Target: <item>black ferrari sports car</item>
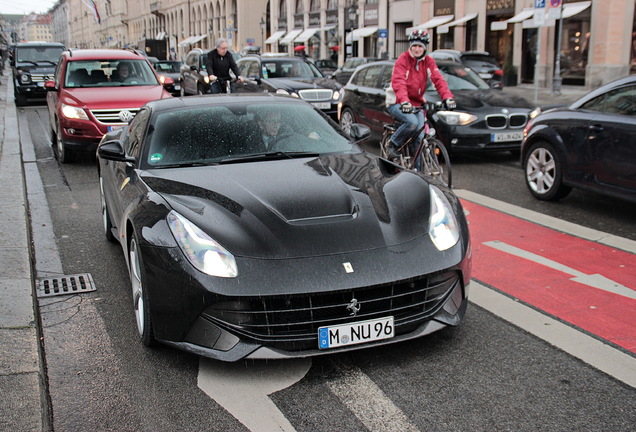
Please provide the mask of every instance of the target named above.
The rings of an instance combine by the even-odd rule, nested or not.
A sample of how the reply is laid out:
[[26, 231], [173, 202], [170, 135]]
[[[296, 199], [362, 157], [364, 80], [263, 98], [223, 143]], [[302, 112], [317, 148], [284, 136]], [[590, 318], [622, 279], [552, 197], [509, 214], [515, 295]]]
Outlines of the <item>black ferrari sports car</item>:
[[471, 268], [469, 231], [460, 202], [450, 190], [434, 180], [363, 151], [355, 143], [369, 135], [367, 127], [353, 124], [348, 135], [316, 107], [296, 98], [265, 94], [248, 96], [234, 95], [164, 99], [145, 104], [129, 126], [105, 135], [97, 150], [103, 219], [106, 238], [121, 243], [131, 278], [133, 306], [140, 338], [147, 346], [157, 341], [207, 357], [228, 361], [250, 358], [303, 357], [385, 344], [415, 338], [460, 322], [466, 310]]

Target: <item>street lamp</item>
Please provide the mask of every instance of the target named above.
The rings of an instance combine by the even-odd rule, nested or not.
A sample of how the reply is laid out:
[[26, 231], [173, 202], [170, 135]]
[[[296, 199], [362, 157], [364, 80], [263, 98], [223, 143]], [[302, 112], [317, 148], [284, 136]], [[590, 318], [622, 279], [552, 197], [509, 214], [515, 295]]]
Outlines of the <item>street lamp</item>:
[[261, 16], [259, 21], [259, 25], [261, 29], [262, 42], [261, 45], [261, 52], [264, 52], [265, 47], [264, 46], [264, 35], [266, 26], [266, 22], [262, 16]]
[[[356, 25], [356, 21], [358, 13], [356, 5], [351, 5], [347, 10], [347, 16], [349, 20], [351, 37], [351, 52], [353, 57], [353, 31]], [[347, 53], [346, 28], [345, 31], [344, 50], [343, 57], [346, 61]]]

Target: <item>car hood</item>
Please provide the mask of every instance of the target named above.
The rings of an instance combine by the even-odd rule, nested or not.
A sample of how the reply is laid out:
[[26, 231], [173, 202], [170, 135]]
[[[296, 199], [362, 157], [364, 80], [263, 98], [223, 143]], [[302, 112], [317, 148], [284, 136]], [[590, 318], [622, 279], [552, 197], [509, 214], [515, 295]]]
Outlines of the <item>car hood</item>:
[[204, 230], [236, 256], [273, 259], [309, 257], [398, 246], [416, 238], [427, 235], [430, 204], [430, 194], [428, 184], [423, 177], [411, 171], [399, 170], [376, 156], [364, 153], [263, 162], [241, 163], [208, 167], [155, 170], [147, 172], [141, 177], [147, 185], [165, 199], [168, 205]]
[[325, 77], [318, 77], [314, 78], [300, 78], [296, 79], [290, 78], [272, 78], [268, 79], [270, 85], [277, 89], [297, 90], [319, 88], [325, 88], [333, 90], [338, 90], [343, 86], [332, 79]]
[[132, 108], [138, 108], [150, 101], [159, 99], [171, 95], [163, 90], [163, 86], [159, 85], [151, 86], [135, 86], [82, 88], [66, 89], [62, 98], [61, 102], [72, 105], [85, 107], [91, 109]]
[[[452, 90], [455, 99], [457, 104], [457, 110], [465, 111], [478, 110], [487, 110], [492, 108], [501, 109], [501, 108], [530, 110], [535, 107], [527, 100], [521, 97], [507, 93], [503, 90], [496, 90], [487, 89], [483, 90]], [[440, 100], [439, 96], [435, 93], [427, 92], [426, 97], [429, 102], [436, 102]]]

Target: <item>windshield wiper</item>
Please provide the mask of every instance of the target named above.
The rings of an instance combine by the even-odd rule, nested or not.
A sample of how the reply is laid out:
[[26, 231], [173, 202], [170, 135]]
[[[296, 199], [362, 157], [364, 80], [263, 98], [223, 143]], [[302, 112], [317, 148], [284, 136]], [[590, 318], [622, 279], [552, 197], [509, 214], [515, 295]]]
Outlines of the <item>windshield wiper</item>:
[[225, 158], [220, 160], [219, 163], [231, 163], [249, 161], [259, 160], [282, 159], [289, 159], [307, 157], [317, 157], [321, 155], [319, 153], [311, 152], [287, 152], [278, 151], [274, 152], [259, 153], [248, 155], [243, 155]]
[[162, 168], [160, 169], [169, 168], [178, 168], [195, 167], [206, 166], [217, 165], [217, 163], [215, 162], [187, 162], [185, 163], [177, 163], [165, 165], [163, 165], [152, 167], [155, 168]]
[[29, 63], [35, 66], [38, 66], [38, 63], [34, 61], [28, 60], [19, 60], [18, 63]]

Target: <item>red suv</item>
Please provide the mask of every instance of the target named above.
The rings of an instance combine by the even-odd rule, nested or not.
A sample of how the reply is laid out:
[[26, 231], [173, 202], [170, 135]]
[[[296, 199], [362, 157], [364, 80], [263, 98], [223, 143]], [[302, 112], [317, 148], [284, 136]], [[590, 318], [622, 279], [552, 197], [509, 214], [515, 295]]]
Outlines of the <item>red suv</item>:
[[152, 100], [173, 97], [164, 88], [152, 66], [144, 56], [131, 51], [106, 49], [81, 49], [62, 52], [53, 80], [45, 82], [51, 129], [51, 136], [59, 161], [63, 163], [70, 162], [75, 151], [94, 151], [103, 135], [130, 122], [141, 106]]

